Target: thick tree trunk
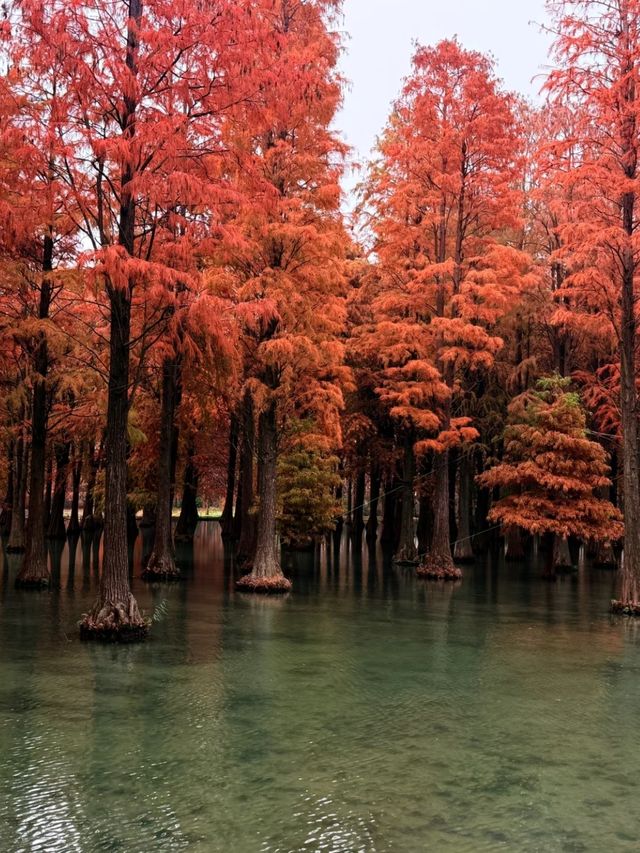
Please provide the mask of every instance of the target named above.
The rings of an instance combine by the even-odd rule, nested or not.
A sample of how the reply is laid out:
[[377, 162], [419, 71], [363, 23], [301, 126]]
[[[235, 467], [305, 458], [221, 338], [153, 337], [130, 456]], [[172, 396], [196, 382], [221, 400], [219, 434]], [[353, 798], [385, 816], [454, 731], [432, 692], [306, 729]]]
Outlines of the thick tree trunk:
[[399, 540], [400, 531], [398, 521], [399, 509], [398, 511], [399, 499], [399, 488], [400, 484], [397, 476], [387, 476], [385, 484], [385, 491], [383, 497], [383, 516], [382, 521], [381, 544], [385, 547], [395, 549]]
[[450, 519], [449, 466], [448, 451], [444, 452], [435, 457], [434, 464], [435, 471], [434, 478], [435, 482], [433, 504], [434, 511], [432, 540], [429, 552], [425, 560], [418, 569], [418, 576], [430, 579], [445, 580], [456, 580], [462, 577], [462, 572], [455, 566], [451, 552], [450, 537]]
[[413, 438], [410, 434], [404, 437], [402, 479], [400, 539], [396, 553], [396, 562], [403, 564], [416, 564], [418, 555], [415, 539], [414, 502], [415, 458], [413, 447]]
[[8, 473], [7, 482], [7, 487], [4, 498], [2, 502], [2, 508], [0, 512], [0, 534], [3, 538], [8, 536], [10, 532], [14, 492], [15, 470], [15, 443], [13, 440], [8, 443], [7, 452]]
[[524, 560], [525, 556], [522, 529], [516, 526], [510, 526], [505, 533], [505, 560], [512, 562], [520, 562]]
[[458, 470], [458, 515], [457, 538], [454, 550], [454, 559], [459, 562], [473, 562], [475, 557], [474, 553], [471, 526], [472, 502], [473, 464], [469, 456], [463, 454], [459, 457]]
[[277, 485], [277, 438], [275, 402], [271, 401], [259, 416], [258, 435], [259, 463], [258, 475], [259, 503], [256, 549], [252, 572], [237, 582], [237, 588], [246, 591], [265, 593], [288, 592], [291, 588], [291, 582], [283, 575], [280, 565], [276, 539]]
[[433, 510], [431, 497], [424, 488], [419, 497], [419, 511], [417, 527], [418, 550], [420, 557], [427, 554], [431, 546], [432, 533], [433, 529]]
[[237, 563], [245, 563], [252, 564], [256, 546], [256, 517], [253, 511], [254, 497], [254, 451], [255, 431], [253, 402], [250, 392], [246, 391], [243, 402], [242, 441], [240, 460], [240, 480], [239, 487], [241, 491], [240, 522], [240, 534], [236, 554]]
[[54, 486], [49, 523], [47, 531], [47, 538], [61, 540], [66, 539], [66, 531], [64, 519], [64, 511], [70, 455], [70, 442], [57, 443], [54, 450], [56, 463]]
[[156, 499], [151, 502], [146, 502], [143, 507], [139, 527], [147, 529], [155, 527], [157, 519], [157, 496]]
[[161, 415], [159, 453], [157, 477], [157, 512], [154, 542], [152, 552], [143, 575], [146, 580], [179, 580], [180, 574], [175, 563], [175, 554], [172, 533], [172, 503], [171, 499], [173, 490], [171, 478], [172, 460], [172, 451], [178, 378], [178, 366], [175, 358], [166, 358], [163, 365]]
[[11, 517], [11, 524], [7, 546], [7, 553], [20, 553], [25, 551], [25, 532], [26, 498], [28, 470], [28, 447], [22, 429], [19, 437], [15, 444], [14, 463], [14, 487]]
[[236, 482], [237, 454], [239, 435], [239, 419], [235, 413], [231, 415], [230, 423], [226, 490], [225, 501], [222, 514], [220, 519], [222, 538], [232, 538], [234, 533], [234, 520], [233, 516], [235, 489]]
[[550, 580], [555, 579], [557, 574], [563, 574], [574, 571], [573, 567], [567, 538], [554, 534], [552, 540], [547, 559], [543, 572], [543, 578]]
[[378, 522], [378, 512], [381, 483], [381, 474], [377, 465], [372, 464], [370, 474], [370, 484], [369, 505], [368, 509], [369, 513], [366, 526], [366, 538], [368, 542], [373, 543], [377, 540]]
[[187, 459], [184, 473], [182, 498], [180, 515], [177, 522], [175, 533], [175, 540], [181, 542], [192, 542], [196, 531], [199, 520], [197, 502], [198, 480], [198, 471], [195, 462], [195, 448], [192, 440], [189, 440], [187, 451]]
[[72, 468], [72, 493], [71, 512], [69, 521], [66, 532], [68, 537], [77, 537], [81, 530], [79, 514], [80, 490], [82, 475], [82, 465], [83, 461], [82, 450], [77, 444], [74, 447], [74, 458]]
[[[48, 344], [45, 331], [40, 331], [34, 357], [34, 369], [32, 403], [31, 456], [29, 487], [29, 509], [26, 530], [26, 549], [20, 570], [16, 579], [16, 586], [30, 588], [40, 588], [48, 585], [50, 580], [45, 539], [45, 509], [43, 501], [46, 455], [47, 417], [47, 392], [46, 381], [49, 365]], [[39, 310], [38, 317], [42, 320], [48, 318], [52, 294], [52, 288], [49, 276], [53, 268], [53, 240], [51, 235], [47, 235], [44, 240], [43, 265], [43, 279], [40, 287]]]

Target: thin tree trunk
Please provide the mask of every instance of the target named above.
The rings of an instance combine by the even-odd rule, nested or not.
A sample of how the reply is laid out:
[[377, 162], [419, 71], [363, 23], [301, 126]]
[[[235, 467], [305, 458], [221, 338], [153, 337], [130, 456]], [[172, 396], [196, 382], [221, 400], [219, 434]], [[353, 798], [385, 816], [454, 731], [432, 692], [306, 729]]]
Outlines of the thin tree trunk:
[[171, 477], [172, 459], [172, 449], [176, 404], [176, 398], [178, 378], [178, 366], [175, 358], [166, 358], [163, 363], [160, 435], [157, 480], [157, 512], [154, 542], [152, 552], [143, 575], [146, 580], [174, 580], [179, 578], [180, 574], [176, 566], [172, 532], [172, 507], [171, 503], [172, 487]]
[[256, 545], [256, 518], [253, 512], [254, 496], [254, 448], [255, 432], [253, 403], [251, 395], [247, 390], [243, 402], [242, 439], [240, 462], [241, 511], [240, 535], [236, 552], [236, 558], [240, 564], [245, 561], [248, 565], [252, 562]]
[[252, 572], [237, 582], [237, 588], [246, 591], [272, 593], [289, 591], [292, 583], [283, 575], [280, 565], [276, 539], [277, 437], [275, 402], [271, 401], [259, 416], [258, 433], [259, 466], [258, 473], [259, 505], [256, 548]]
[[8, 474], [7, 481], [7, 487], [0, 514], [0, 536], [6, 537], [10, 534], [14, 491], [15, 469], [15, 441], [11, 440], [8, 444], [7, 449]]
[[175, 533], [175, 540], [182, 542], [192, 542], [199, 520], [197, 502], [198, 480], [198, 471], [195, 462], [195, 447], [191, 438], [187, 447], [187, 458], [183, 481], [183, 489], [180, 515], [177, 522]]
[[458, 514], [457, 539], [454, 549], [454, 557], [456, 561], [465, 562], [473, 562], [474, 554], [471, 526], [472, 504], [472, 490], [473, 462], [468, 456], [463, 454], [459, 457], [458, 468], [459, 487], [458, 492]]
[[232, 538], [234, 530], [234, 526], [233, 511], [236, 480], [237, 458], [238, 454], [237, 451], [239, 435], [239, 420], [236, 414], [232, 413], [230, 421], [227, 472], [226, 492], [224, 508], [220, 519], [221, 529], [223, 538]]
[[383, 514], [382, 523], [381, 544], [386, 547], [390, 548], [395, 546], [398, 539], [399, 532], [397, 524], [398, 490], [399, 482], [396, 476], [387, 475], [385, 486], [385, 491], [383, 497]]
[[50, 523], [53, 490], [53, 455], [49, 454], [46, 460], [45, 475], [45, 494], [44, 499], [43, 522], [44, 530], [47, 531]]
[[377, 465], [372, 464], [370, 474], [370, 485], [369, 508], [368, 506], [369, 515], [366, 526], [366, 537], [368, 542], [375, 542], [377, 538], [378, 524], [378, 512], [381, 483], [381, 474]]
[[25, 551], [25, 531], [26, 497], [28, 470], [28, 446], [24, 436], [23, 427], [15, 444], [14, 464], [15, 480], [11, 518], [11, 525], [7, 547], [7, 553], [20, 553]]
[[64, 511], [70, 455], [70, 442], [57, 443], [54, 449], [56, 464], [54, 486], [49, 523], [47, 531], [47, 538], [61, 540], [66, 539], [66, 532], [64, 518]]
[[74, 446], [74, 456], [72, 468], [72, 493], [71, 512], [69, 522], [67, 526], [67, 536], [73, 537], [77, 537], [81, 531], [79, 516], [80, 489], [82, 477], [83, 456], [81, 447], [76, 444]]
[[[48, 345], [46, 333], [40, 330], [34, 357], [34, 369], [32, 403], [31, 456], [29, 488], [29, 509], [26, 530], [26, 549], [20, 570], [16, 579], [16, 586], [30, 588], [39, 588], [48, 585], [50, 580], [45, 539], [45, 510], [43, 499], [46, 457], [47, 419], [47, 389], [46, 382], [49, 365]], [[50, 277], [53, 267], [53, 240], [50, 232], [44, 239], [43, 250], [43, 276], [40, 288], [39, 309], [38, 315], [40, 320], [48, 319], [52, 295], [52, 288]]]
[[101, 443], [97, 453], [93, 444], [89, 447], [88, 452], [89, 473], [87, 481], [81, 526], [83, 531], [91, 532], [96, 528], [95, 505], [95, 489], [100, 462], [102, 455], [103, 447]]
[[353, 519], [352, 535], [357, 539], [361, 539], [364, 528], [364, 506], [365, 500], [366, 478], [363, 470], [356, 475], [354, 495], [354, 505], [352, 513]]
[[405, 435], [404, 440], [403, 455], [402, 488], [401, 521], [400, 539], [396, 555], [396, 562], [401, 563], [413, 564], [417, 562], [417, 551], [415, 539], [414, 503], [415, 459], [413, 448], [413, 439], [412, 435]]

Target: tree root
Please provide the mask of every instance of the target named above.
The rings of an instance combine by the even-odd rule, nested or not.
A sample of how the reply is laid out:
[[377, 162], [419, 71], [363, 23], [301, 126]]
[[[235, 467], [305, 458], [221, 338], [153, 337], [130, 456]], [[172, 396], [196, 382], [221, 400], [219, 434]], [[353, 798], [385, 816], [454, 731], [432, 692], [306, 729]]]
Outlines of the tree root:
[[266, 577], [255, 576], [250, 573], [241, 578], [236, 582], [235, 586], [238, 591], [255, 593], [260, 594], [281, 594], [290, 592], [292, 588], [292, 582], [282, 574]]
[[143, 641], [147, 636], [149, 629], [149, 622], [140, 615], [137, 604], [134, 598], [131, 594], [128, 602], [98, 602], [91, 613], [84, 615], [82, 620], [79, 624], [81, 640], [114, 643], [127, 643]]
[[23, 576], [19, 574], [16, 578], [15, 583], [15, 588], [31, 590], [46, 589], [50, 587], [50, 577], [48, 572], [45, 576], [41, 575], [29, 574]]
[[611, 601], [610, 612], [613, 614], [631, 617], [640, 617], [640, 601], [614, 600]]
[[462, 579], [464, 573], [454, 563], [452, 559], [448, 557], [428, 556], [422, 564], [418, 568], [416, 572], [417, 577], [430, 580], [453, 581], [458, 581]]
[[173, 558], [169, 556], [158, 556], [152, 553], [147, 565], [141, 575], [142, 579], [148, 582], [172, 582], [182, 580], [181, 572], [176, 568]]

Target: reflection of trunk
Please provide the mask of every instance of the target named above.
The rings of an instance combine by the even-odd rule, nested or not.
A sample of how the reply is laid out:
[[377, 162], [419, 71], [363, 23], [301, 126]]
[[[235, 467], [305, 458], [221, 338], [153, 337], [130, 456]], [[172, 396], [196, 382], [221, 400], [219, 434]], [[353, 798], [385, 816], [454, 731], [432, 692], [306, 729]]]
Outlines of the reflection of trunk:
[[13, 440], [9, 442], [7, 450], [8, 475], [7, 480], [7, 487], [0, 514], [0, 536], [5, 537], [9, 535], [11, 527], [11, 520], [14, 490], [15, 468], [15, 443]]
[[23, 429], [21, 431], [19, 437], [15, 444], [14, 463], [14, 487], [11, 517], [11, 524], [7, 546], [7, 552], [12, 553], [18, 553], [25, 550], [25, 526], [28, 449], [24, 437]]
[[505, 559], [508, 561], [521, 561], [525, 558], [522, 532], [519, 527], [514, 526], [507, 528], [505, 535], [506, 542], [505, 547]]
[[353, 523], [352, 534], [355, 538], [361, 538], [364, 530], [364, 510], [365, 498], [366, 480], [364, 471], [357, 473], [355, 482], [354, 505], [352, 512]]
[[195, 447], [191, 438], [187, 447], [187, 459], [185, 467], [183, 482], [183, 489], [180, 515], [175, 529], [175, 541], [188, 542], [193, 540], [199, 519], [197, 503], [198, 477], [198, 472], [195, 462]]
[[396, 553], [396, 561], [412, 563], [417, 560], [417, 552], [415, 540], [414, 503], [415, 459], [413, 448], [413, 440], [411, 434], [404, 437], [401, 503], [400, 539]]
[[233, 524], [233, 509], [236, 477], [237, 457], [237, 448], [239, 436], [239, 430], [238, 417], [232, 413], [230, 421], [226, 491], [225, 501], [222, 514], [220, 520], [222, 536], [230, 539], [233, 535], [234, 522]]
[[255, 432], [253, 402], [250, 392], [246, 390], [243, 402], [242, 441], [240, 460], [240, 482], [239, 487], [241, 491], [240, 522], [240, 534], [236, 556], [238, 562], [251, 562], [254, 554], [256, 541], [256, 521], [254, 513], [252, 512], [254, 500], [254, 446]]
[[370, 487], [369, 508], [368, 506], [369, 515], [366, 526], [366, 537], [368, 541], [375, 542], [377, 538], [378, 518], [378, 510], [381, 481], [381, 475], [378, 466], [372, 463], [370, 475]]
[[474, 561], [473, 542], [471, 532], [472, 492], [472, 481], [473, 471], [471, 459], [466, 455], [461, 455], [459, 459], [458, 472], [459, 480], [458, 503], [458, 519], [457, 540], [455, 545], [454, 556], [457, 561]]
[[291, 588], [291, 584], [282, 573], [277, 551], [276, 534], [277, 494], [277, 443], [276, 410], [275, 402], [271, 401], [259, 416], [258, 431], [259, 468], [258, 475], [259, 506], [255, 555], [251, 574], [238, 581], [238, 588], [260, 592], [275, 592], [286, 591]]
[[80, 529], [79, 511], [80, 489], [82, 473], [82, 451], [76, 444], [74, 450], [74, 460], [72, 470], [72, 499], [70, 519], [67, 528], [67, 535], [72, 537], [79, 535]]
[[143, 576], [148, 580], [171, 579], [177, 578], [179, 574], [175, 564], [172, 530], [172, 507], [171, 503], [172, 489], [171, 475], [172, 463], [172, 444], [175, 418], [178, 375], [176, 358], [165, 358], [162, 368], [162, 392], [157, 479], [157, 511], [153, 549]]
[[56, 464], [54, 487], [49, 524], [47, 531], [47, 538], [61, 540], [65, 538], [66, 534], [64, 518], [64, 510], [68, 472], [70, 457], [70, 442], [55, 444], [54, 448]]

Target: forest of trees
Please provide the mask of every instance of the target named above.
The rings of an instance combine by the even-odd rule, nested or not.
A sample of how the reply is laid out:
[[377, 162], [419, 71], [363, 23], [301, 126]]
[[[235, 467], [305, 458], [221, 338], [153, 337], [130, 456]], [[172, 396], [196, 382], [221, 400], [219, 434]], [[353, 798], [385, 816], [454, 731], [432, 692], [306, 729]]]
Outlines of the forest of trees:
[[640, 291], [640, 0], [548, 0], [548, 26], [555, 35], [549, 71], [538, 106], [505, 89], [490, 58], [450, 40], [419, 48], [359, 186], [356, 211], [345, 216], [340, 182], [351, 156], [335, 123], [345, 85], [337, 67], [342, 47], [340, 0], [18, 0], [8, 3], [0, 27], [0, 480], [3, 492], [0, 526], [7, 550], [23, 554], [15, 585], [35, 590], [51, 584], [46, 539], [103, 535], [100, 597], [79, 624], [82, 638], [130, 640], [144, 638], [149, 628], [131, 592], [130, 546], [140, 523], [154, 527], [154, 544], [142, 576], [153, 583], [180, 579], [173, 543], [193, 540], [201, 504], [220, 507], [222, 534], [234, 549], [240, 591], [275, 594], [292, 588], [281, 567], [280, 546], [312, 547], [331, 535], [382, 546], [424, 579], [458, 580], [464, 563], [502, 544], [508, 559], [520, 560], [536, 536], [549, 578], [573, 563], [580, 542], [595, 563], [619, 568], [621, 589], [612, 610], [640, 616], [640, 448], [638, 430], [638, 295]]

